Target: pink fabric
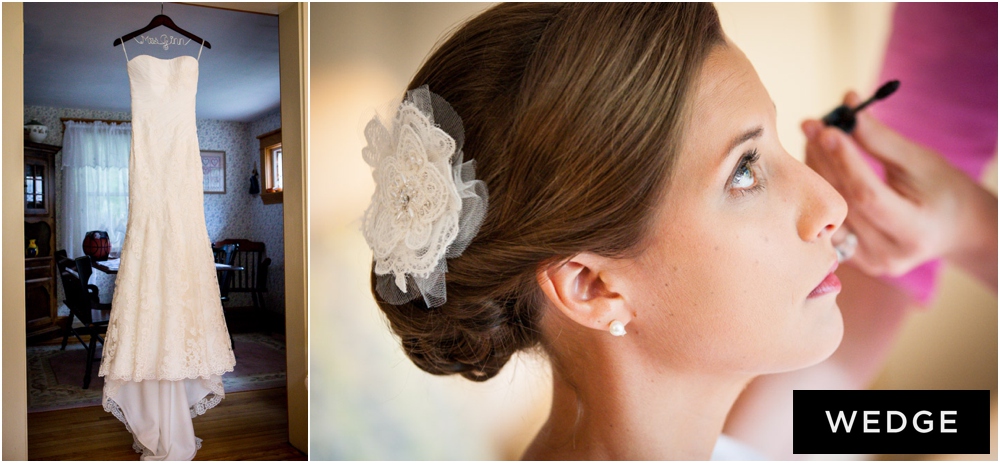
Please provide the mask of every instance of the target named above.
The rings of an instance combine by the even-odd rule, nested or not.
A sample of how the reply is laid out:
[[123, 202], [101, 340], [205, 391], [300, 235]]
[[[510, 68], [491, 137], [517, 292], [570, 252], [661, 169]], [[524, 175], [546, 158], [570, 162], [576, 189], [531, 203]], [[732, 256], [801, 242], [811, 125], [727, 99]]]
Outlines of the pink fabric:
[[[899, 90], [885, 101], [873, 105], [870, 111], [878, 119], [911, 140], [938, 151], [955, 166], [977, 181], [981, 178], [984, 167], [996, 153], [998, 132], [998, 3], [900, 3], [895, 8], [891, 33], [877, 85], [895, 79], [902, 81]], [[934, 295], [941, 262], [935, 259], [902, 276], [886, 279], [904, 290], [921, 304], [926, 304]]]

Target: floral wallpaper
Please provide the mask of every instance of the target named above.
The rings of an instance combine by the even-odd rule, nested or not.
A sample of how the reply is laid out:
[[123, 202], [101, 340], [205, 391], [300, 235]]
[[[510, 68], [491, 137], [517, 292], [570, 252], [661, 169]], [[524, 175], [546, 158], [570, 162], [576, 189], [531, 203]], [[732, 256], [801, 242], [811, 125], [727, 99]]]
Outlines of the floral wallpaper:
[[[226, 150], [226, 194], [205, 194], [205, 210], [208, 233], [213, 242], [229, 238], [242, 238], [265, 243], [267, 255], [272, 261], [269, 271], [268, 291], [265, 295], [265, 307], [269, 310], [284, 313], [283, 204], [264, 205], [258, 195], [249, 195], [250, 177], [256, 165], [259, 173], [260, 148], [257, 136], [280, 128], [280, 109], [272, 113], [257, 120], [247, 123], [212, 120], [198, 120], [198, 137], [201, 150]], [[232, 293], [230, 305], [237, 306], [252, 305], [249, 294]]]
[[[268, 309], [284, 312], [284, 274], [283, 203], [264, 205], [258, 195], [253, 195], [251, 214], [255, 221], [249, 235], [252, 240], [266, 243], [268, 256], [273, 260], [269, 270], [268, 287], [269, 291], [265, 297], [265, 304]], [[272, 113], [248, 124], [249, 135], [253, 148], [251, 156], [253, 165], [259, 164], [260, 154], [260, 146], [257, 136], [281, 128], [280, 109]], [[234, 186], [242, 195], [249, 196], [250, 177], [253, 167], [244, 170], [235, 182]], [[256, 166], [259, 173], [261, 166]]]
[[[258, 135], [280, 128], [280, 109], [250, 123], [203, 119], [196, 120], [200, 150], [226, 151], [226, 194], [204, 194], [206, 224], [209, 238], [214, 242], [229, 238], [240, 238], [264, 242], [268, 256], [273, 260], [269, 269], [268, 291], [265, 295], [265, 306], [269, 311], [284, 313], [283, 204], [264, 205], [258, 195], [249, 195], [249, 179], [255, 165], [259, 163], [259, 150]], [[24, 106], [24, 121], [36, 120], [50, 128], [44, 143], [62, 146], [63, 128], [60, 118], [71, 117], [131, 121], [130, 113], [67, 108]], [[102, 302], [109, 302], [114, 289], [114, 277], [95, 271], [93, 283], [100, 288]], [[57, 212], [62, 199], [62, 177], [61, 173], [62, 151], [55, 155], [55, 205]], [[227, 305], [233, 307], [253, 305], [249, 294], [233, 293]], [[57, 216], [57, 237], [63, 233]], [[59, 296], [61, 301], [64, 297], [60, 285]]]

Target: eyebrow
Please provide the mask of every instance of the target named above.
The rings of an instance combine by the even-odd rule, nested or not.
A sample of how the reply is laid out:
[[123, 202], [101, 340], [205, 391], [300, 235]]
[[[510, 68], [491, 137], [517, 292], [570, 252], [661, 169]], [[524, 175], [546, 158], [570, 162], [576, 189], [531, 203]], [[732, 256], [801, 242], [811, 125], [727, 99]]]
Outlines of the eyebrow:
[[763, 134], [763, 126], [757, 126], [740, 134], [732, 140], [723, 154], [722, 158], [724, 161], [734, 149], [740, 145], [750, 140], [758, 138]]

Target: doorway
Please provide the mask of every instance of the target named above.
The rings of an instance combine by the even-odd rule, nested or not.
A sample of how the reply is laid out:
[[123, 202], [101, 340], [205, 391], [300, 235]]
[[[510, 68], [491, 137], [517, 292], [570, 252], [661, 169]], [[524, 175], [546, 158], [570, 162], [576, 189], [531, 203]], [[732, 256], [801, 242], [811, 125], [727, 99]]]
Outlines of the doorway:
[[[235, 195], [237, 193], [248, 194], [242, 183], [248, 180], [251, 169], [247, 167], [245, 162], [241, 164], [246, 158], [251, 157], [259, 159], [257, 149], [248, 150], [242, 149], [239, 145], [248, 146], [252, 144], [247, 139], [258, 134], [251, 134], [251, 132], [258, 131], [264, 132], [272, 130], [276, 120], [278, 128], [283, 126], [287, 139], [290, 132], [291, 134], [291, 143], [286, 143], [283, 150], [286, 164], [291, 157], [294, 161], [301, 159], [302, 148], [301, 119], [294, 117], [298, 111], [296, 108], [301, 107], [301, 99], [302, 95], [298, 94], [291, 98], [287, 98], [282, 95], [282, 100], [289, 100], [293, 99], [296, 101], [282, 101], [279, 110], [277, 107], [265, 108], [256, 115], [261, 117], [253, 118], [253, 114], [244, 117], [248, 117], [251, 119], [244, 121], [228, 121], [221, 119], [208, 119], [209, 122], [202, 124], [202, 112], [199, 105], [199, 138], [210, 139], [214, 135], [218, 135], [233, 142], [226, 147], [231, 149], [216, 150], [230, 153], [225, 155], [225, 160], [228, 161], [227, 167], [231, 170], [225, 174], [225, 181], [229, 183], [227, 190]], [[272, 266], [272, 277], [278, 275], [280, 283], [274, 283], [275, 280], [269, 280], [270, 286], [268, 289], [270, 294], [265, 294], [262, 299], [264, 303], [258, 306], [256, 299], [250, 306], [256, 311], [265, 311], [270, 309], [273, 313], [268, 321], [262, 324], [268, 326], [281, 326], [282, 322], [288, 319], [295, 321], [299, 321], [304, 325], [301, 327], [297, 326], [298, 322], [292, 328], [289, 335], [284, 336], [288, 338], [287, 362], [289, 367], [286, 381], [291, 383], [291, 387], [283, 394], [276, 394], [272, 392], [268, 394], [258, 393], [258, 395], [241, 402], [244, 402], [243, 409], [252, 409], [245, 404], [263, 401], [278, 405], [271, 408], [271, 412], [275, 412], [276, 416], [288, 417], [288, 429], [293, 430], [296, 426], [297, 414], [304, 415], [304, 407], [298, 405], [290, 409], [288, 403], [296, 403], [304, 404], [305, 399], [304, 386], [304, 382], [297, 381], [293, 377], [304, 377], [304, 368], [296, 365], [304, 365], [304, 347], [306, 343], [304, 336], [305, 331], [304, 328], [305, 313], [304, 302], [304, 297], [298, 293], [304, 291], [304, 279], [301, 275], [296, 279], [292, 279], [296, 284], [293, 293], [296, 293], [288, 299], [293, 299], [292, 305], [285, 301], [281, 290], [287, 273], [295, 273], [294, 269], [290, 272], [284, 268], [283, 262], [278, 263], [280, 264]], [[289, 230], [286, 228], [283, 233], [280, 229], [275, 234], [273, 225], [275, 215], [279, 220], [283, 219], [286, 214], [280, 211], [276, 212], [272, 211], [262, 213], [269, 217], [271, 236], [265, 236], [241, 235], [241, 234], [253, 229], [252, 222], [250, 226], [243, 229], [231, 226], [233, 222], [240, 223], [241, 220], [245, 223], [246, 219], [240, 219], [240, 216], [244, 217], [251, 216], [254, 212], [240, 211], [231, 207], [225, 207], [233, 205], [228, 203], [238, 202], [239, 198], [223, 198], [229, 193], [223, 193], [222, 195], [213, 197], [218, 199], [211, 199], [206, 193], [206, 213], [211, 207], [215, 207], [214, 211], [225, 211], [222, 213], [217, 214], [208, 220], [210, 236], [214, 241], [230, 238], [252, 238], [248, 241], [254, 241], [255, 238], [266, 244], [277, 242], [268, 246], [267, 253], [273, 262], [279, 258], [284, 261], [283, 256], [284, 251], [289, 250], [295, 251], [300, 248], [305, 246], [301, 239], [294, 239], [284, 240]], [[17, 440], [17, 415], [24, 417], [23, 412], [26, 404], [23, 404], [24, 399], [24, 395], [21, 396], [22, 407], [18, 407], [16, 402], [13, 404], [7, 400], [10, 396], [8, 393], [7, 377], [16, 376], [9, 373], [16, 373], [15, 369], [18, 362], [5, 362], [5, 394], [5, 402], [14, 406], [5, 406], [4, 411], [4, 425], [15, 424], [10, 435], [11, 439], [8, 441], [8, 433], [5, 433], [4, 458], [11, 457], [17, 458], [17, 453], [8, 453], [8, 448], [12, 452], [16, 452], [25, 450], [22, 446], [19, 451]], [[238, 13], [210, 8], [199, 7], [191, 5], [186, 5], [166, 4], [165, 13], [169, 15], [180, 25], [182, 25], [192, 31], [209, 31], [212, 27], [197, 28], [197, 20], [193, 19], [184, 20], [184, 14], [181, 9], [187, 9], [202, 10], [201, 15], [209, 15], [221, 13], [247, 15], [249, 13]], [[25, 52], [24, 61], [24, 76], [30, 79], [32, 66], [39, 63], [33, 62], [29, 62], [29, 60], [36, 59], [42, 60], [47, 59], [32, 56], [31, 48], [36, 44], [31, 43], [34, 40], [38, 40], [37, 31], [32, 20], [33, 11], [30, 10], [34, 5], [29, 5], [24, 7], [24, 22], [25, 26], [24, 33]], [[11, 292], [7, 291], [8, 287], [12, 286], [6, 277], [10, 274], [5, 270], [5, 295], [4, 297], [5, 335], [9, 333], [9, 319], [14, 318], [11, 310], [19, 305], [23, 311], [25, 306], [24, 293], [11, 295]], [[37, 109], [38, 105], [31, 105], [28, 96], [31, 92], [34, 85], [38, 79], [33, 79], [29, 83], [26, 78], [26, 85], [24, 86], [25, 104], [34, 107], [29, 110], [26, 106], [24, 111], [25, 115], [38, 115], [43, 117], [51, 117], [52, 109]], [[70, 111], [70, 117], [75, 117], [85, 119], [109, 119], [112, 117], [98, 117], [88, 118], [82, 116], [91, 115], [105, 115], [110, 112], [113, 117], [115, 115], [113, 109], [92, 108], [80, 108], [81, 105], [76, 105], [75, 111]], [[72, 422], [74, 418], [69, 415], [81, 413], [79, 411], [71, 412], [68, 410], [84, 410], [82, 409], [72, 408], [62, 411], [54, 410], [56, 411], [41, 412], [51, 414], [47, 417], [50, 423], [63, 422]], [[40, 334], [32, 337], [31, 341], [35, 344], [45, 345], [46, 342], [52, 343], [54, 338], [58, 341], [58, 333], [53, 337], [51, 331], [47, 334], [43, 332]], [[293, 175], [285, 175], [285, 184], [286, 190], [299, 188], [296, 182], [301, 182], [302, 177], [293, 173]], [[240, 333], [241, 329], [234, 329], [233, 332], [238, 336], [245, 334], [268, 334], [266, 333], [255, 333], [253, 325], [262, 323], [254, 323], [253, 317], [270, 315], [266, 313], [253, 313], [249, 319], [250, 328], [248, 333]], [[235, 406], [240, 406], [241, 401], [238, 393], [228, 393], [226, 399], [222, 404], [232, 404]], [[21, 221], [23, 217], [12, 218], [5, 212], [4, 222], [5, 232], [9, 231], [12, 228], [8, 226], [12, 220], [18, 221], [23, 229], [25, 222]], [[217, 410], [221, 413], [213, 413], [217, 415], [213, 418], [211, 413], [200, 418], [207, 424], [213, 419], [217, 421], [226, 419], [221, 412], [223, 405]], [[286, 25], [290, 22], [294, 25], [299, 21], [280, 21], [272, 15], [271, 20], [275, 38], [277, 38], [277, 29], [279, 29], [279, 22]], [[287, 10], [281, 14], [291, 13], [294, 19], [300, 17], [305, 13], [305, 9], [300, 5], [298, 5], [289, 12]], [[103, 72], [117, 68], [124, 71], [124, 63], [119, 62], [114, 65], [103, 66], [96, 66]], [[245, 298], [241, 302], [239, 296], [249, 296], [251, 295], [234, 295], [234, 301], [236, 308], [246, 308], [245, 302], [249, 300], [249, 297]], [[93, 27], [93, 22], [84, 20], [77, 13], [69, 23], [72, 24], [88, 24]], [[207, 99], [211, 99], [210, 92], [206, 91], [204, 87], [200, 86], [199, 91], [199, 101]], [[121, 20], [118, 29], [131, 29], [136, 18], [132, 18], [131, 22]], [[26, 455], [22, 453], [19, 458], [29, 457], [33, 459], [40, 457], [44, 459], [46, 454], [40, 452], [36, 457], [35, 452], [30, 452]], [[11, 351], [7, 347], [13, 343], [8, 342], [19, 336], [5, 336], [5, 357]], [[10, 179], [5, 176], [4, 190], [5, 201], [8, 197], [8, 195], [12, 190], [8, 184]], [[107, 285], [113, 292], [113, 279], [110, 284], [105, 281], [95, 281], [96, 286]], [[155, 14], [160, 12], [156, 11], [142, 15], [143, 19], [139, 21], [144, 23]], [[91, 452], [80, 455], [92, 460], [97, 455], [102, 459], [107, 458]], [[285, 434], [283, 441], [296, 441], [293, 431], [291, 434]], [[102, 52], [104, 48], [111, 50], [110, 43], [104, 44], [105, 40], [101, 39], [99, 44]], [[27, 319], [26, 312], [21, 312], [20, 326], [25, 326]], [[23, 198], [24, 190], [23, 192], [24, 185], [23, 181], [19, 181], [18, 195]], [[25, 275], [25, 277], [20, 283], [21, 288], [25, 288], [28, 283], [30, 275]], [[27, 345], [25, 338], [21, 338], [21, 355], [24, 356], [26, 352], [22, 349]], [[241, 323], [248, 324], [245, 314], [242, 321], [234, 320], [237, 323], [231, 322], [234, 327]], [[7, 63], [10, 58], [5, 48], [4, 58], [5, 64], [5, 70], [8, 69]], [[293, 201], [302, 201], [301, 196], [289, 195], [286, 192], [286, 197], [290, 196]], [[108, 5], [115, 8], [124, 9], [128, 7], [128, 4], [119, 4], [115, 5]], [[67, 89], [65, 85], [55, 89], [54, 93], [65, 92]], [[302, 46], [301, 40], [296, 40], [293, 44], [293, 50]], [[54, 294], [56, 299], [60, 298], [59, 294], [63, 290], [57, 286]], [[237, 337], [234, 341], [241, 344], [245, 344], [248, 340]], [[293, 30], [291, 36], [294, 40], [302, 32]], [[209, 32], [203, 32], [203, 36], [211, 41], [213, 37]], [[237, 364], [240, 365], [240, 347], [238, 344], [237, 349]], [[298, 446], [304, 450], [305, 446], [304, 439], [299, 439]], [[215, 39], [216, 47], [225, 43], [225, 40]], [[54, 188], [45, 188], [46, 192], [54, 190], [55, 194], [59, 193], [58, 187]], [[230, 458], [239, 458], [239, 454], [225, 453]], [[287, 117], [284, 117], [286, 113], [291, 114], [294, 121], [286, 121]], [[58, 210], [59, 205], [58, 197], [53, 202], [53, 206]], [[231, 216], [235, 210], [237, 219], [233, 220], [226, 219]], [[206, 137], [201, 134], [207, 130], [214, 134]], [[272, 454], [270, 458], [279, 459], [284, 458], [277, 454]], [[63, 179], [53, 179], [53, 184], [58, 185]], [[205, 81], [206, 75], [203, 70], [200, 83]], [[11, 137], [5, 137], [5, 152], [9, 151], [6, 141]], [[276, 306], [285, 308], [284, 313], [279, 310], [273, 310]], [[142, 4], [147, 9], [152, 8], [154, 4]], [[59, 223], [57, 219], [55, 228], [58, 237]], [[199, 458], [203, 457], [211, 457], [211, 455], [199, 453]], [[296, 82], [298, 79], [294, 73], [290, 78]], [[215, 229], [213, 230], [212, 218], [216, 218]], [[66, 314], [60, 315], [53, 317], [56, 321]], [[58, 137], [54, 137], [50, 140], [42, 140], [45, 141], [58, 141]], [[116, 422], [121, 431], [125, 432], [122, 425]], [[28, 448], [34, 448], [32, 441], [29, 441]], [[243, 133], [239, 133], [234, 135], [234, 128], [237, 133], [242, 127]], [[247, 354], [246, 357], [260, 357], [252, 354]], [[296, 252], [292, 252], [293, 256], [290, 260], [294, 261]], [[195, 419], [197, 433], [199, 420]], [[6, 123], [5, 125], [5, 134], [9, 131]], [[58, 165], [57, 161], [53, 158], [53, 165]], [[59, 458], [57, 453], [49, 456]], [[299, 53], [294, 53], [292, 57], [298, 57]], [[20, 389], [24, 391], [23, 387], [19, 388], [14, 387], [14, 390]], [[95, 4], [90, 7], [97, 7], [102, 5]], [[251, 151], [251, 156], [247, 156], [247, 151]], [[282, 75], [280, 79], [285, 80], [286, 76]], [[244, 421], [251, 422], [255, 420], [246, 420], [244, 415]], [[277, 45], [276, 43], [273, 50], [277, 51]], [[48, 108], [57, 108], [60, 106], [51, 106]], [[25, 250], [20, 250], [19, 254], [23, 254]], [[274, 421], [271, 421], [271, 427], [274, 427]], [[52, 245], [46, 252], [51, 252]], [[135, 28], [144, 25], [139, 23]], [[176, 49], [179, 44], [173, 43]], [[6, 5], [4, 13], [8, 13]], [[240, 178], [244, 176], [244, 172], [248, 175], [244, 178]], [[7, 30], [5, 27], [5, 36], [7, 36]], [[5, 87], [5, 97], [8, 91]], [[276, 87], [274, 93], [279, 93]], [[6, 258], [4, 264], [9, 264]], [[61, 7], [68, 7], [65, 3]], [[83, 110], [90, 109], [90, 113]], [[30, 365], [21, 364], [23, 365], [30, 368]], [[24, 379], [22, 368], [22, 382]], [[37, 316], [31, 319], [38, 320]], [[269, 389], [256, 389], [260, 391]], [[57, 146], [53, 143], [49, 143], [50, 145]], [[292, 458], [296, 455], [289, 454]], [[117, 30], [114, 27], [108, 29]], [[277, 67], [276, 61], [273, 67]], [[104, 414], [103, 410], [97, 410]], [[202, 127], [207, 124], [208, 128]], [[290, 325], [284, 324], [286, 328]], [[288, 122], [295, 122], [289, 125]], [[298, 368], [298, 371], [291, 371]], [[282, 38], [286, 35], [282, 33]], [[295, 70], [299, 67], [295, 65]], [[24, 142], [26, 147], [28, 142]], [[5, 173], [10, 171], [5, 169]], [[263, 204], [259, 209], [263, 209]], [[4, 209], [8, 212], [8, 207]], [[295, 227], [291, 227], [293, 232]], [[12, 304], [12, 300], [17, 301]], [[36, 329], [35, 332], [42, 331]], [[50, 339], [45, 339], [47, 335]], [[5, 23], [7, 23], [6, 18], [5, 14]], [[57, 176], [60, 172], [56, 171]], [[259, 408], [268, 408], [266, 407], [256, 407]], [[165, 30], [170, 31], [162, 28], [161, 31]], [[55, 218], [58, 219], [58, 213]], [[8, 249], [8, 255], [11, 253]], [[38, 299], [33, 296], [32, 299]], [[245, 391], [249, 393], [253, 391]], [[70, 458], [65, 456], [62, 458]], [[8, 76], [5, 75], [5, 80]], [[304, 454], [299, 454], [304, 457]], [[222, 123], [227, 122], [230, 124]]]

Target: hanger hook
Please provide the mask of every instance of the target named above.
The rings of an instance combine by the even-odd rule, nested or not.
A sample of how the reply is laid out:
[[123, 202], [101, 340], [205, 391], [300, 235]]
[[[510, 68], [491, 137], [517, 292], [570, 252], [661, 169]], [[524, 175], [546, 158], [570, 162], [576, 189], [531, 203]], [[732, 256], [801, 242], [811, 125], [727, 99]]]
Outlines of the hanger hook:
[[163, 15], [163, 2], [161, 2], [161, 15]]

